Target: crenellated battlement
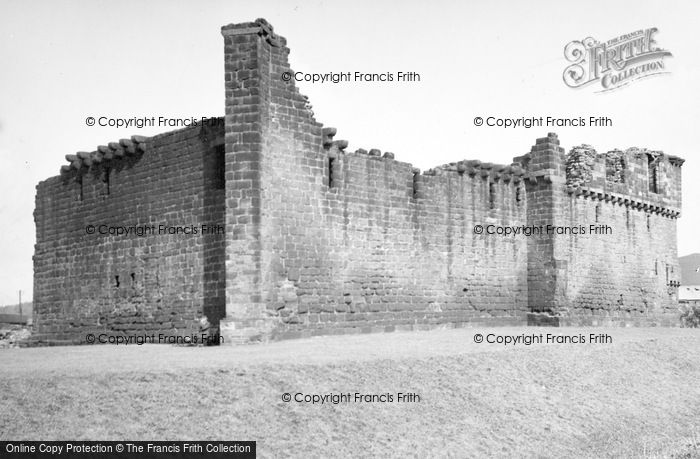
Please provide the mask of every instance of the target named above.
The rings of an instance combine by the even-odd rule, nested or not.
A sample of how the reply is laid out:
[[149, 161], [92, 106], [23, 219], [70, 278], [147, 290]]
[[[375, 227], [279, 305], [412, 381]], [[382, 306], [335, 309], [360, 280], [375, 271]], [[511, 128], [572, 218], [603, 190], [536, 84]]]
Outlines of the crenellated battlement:
[[147, 137], [135, 135], [128, 139], [121, 139], [117, 142], [109, 142], [108, 145], [99, 145], [95, 151], [89, 152], [80, 151], [75, 154], [68, 154], [64, 157], [69, 164], [61, 166], [60, 171], [61, 174], [67, 174], [73, 171], [84, 171], [94, 166], [111, 164], [126, 158], [136, 156], [143, 153], [146, 149]]
[[[345, 151], [349, 143], [345, 140], [333, 140], [338, 130], [332, 127], [322, 128], [323, 148], [327, 152], [329, 163], [330, 182], [337, 184], [343, 179], [338, 167], [333, 167], [330, 162], [341, 164], [346, 157], [355, 157], [369, 160], [386, 162], [394, 165], [393, 170], [397, 175], [396, 179], [401, 179], [404, 174], [410, 173], [414, 179], [406, 186], [413, 189], [414, 198], [422, 197], [420, 182], [426, 178], [451, 177], [465, 177], [471, 179], [479, 179], [487, 183], [503, 186], [519, 185], [528, 173], [518, 162], [510, 165], [497, 164], [475, 160], [463, 160], [442, 165], [423, 171], [409, 163], [397, 161], [394, 152], [383, 152], [376, 148], [369, 149], [359, 148], [352, 152]], [[522, 201], [525, 197], [519, 194], [511, 196], [504, 194], [515, 201]]]
[[570, 191], [578, 195], [587, 193], [597, 195], [623, 196], [622, 200], [628, 202], [647, 203], [642, 207], [659, 208], [671, 214], [678, 215], [681, 205], [681, 167], [684, 160], [676, 156], [667, 155], [660, 151], [632, 147], [623, 151], [617, 149], [604, 153], [598, 153], [592, 146], [584, 144], [572, 148], [566, 158], [566, 184]]

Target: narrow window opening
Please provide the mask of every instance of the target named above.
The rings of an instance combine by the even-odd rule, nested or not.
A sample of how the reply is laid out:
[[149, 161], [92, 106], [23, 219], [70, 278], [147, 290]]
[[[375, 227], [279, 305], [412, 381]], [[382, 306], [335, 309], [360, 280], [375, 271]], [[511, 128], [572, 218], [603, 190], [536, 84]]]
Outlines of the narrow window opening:
[[335, 184], [333, 175], [334, 175], [335, 158], [328, 157], [328, 184], [329, 188], [333, 188]]
[[103, 181], [105, 184], [105, 195], [110, 195], [110, 179], [111, 171], [110, 169], [106, 169], [105, 168], [103, 177]]
[[600, 219], [600, 215], [601, 211], [600, 204], [597, 204], [595, 210], [595, 222], [598, 223]]
[[623, 157], [621, 158], [620, 159], [620, 167], [619, 182], [622, 183], [626, 183], [627, 173], [627, 163], [624, 157]]
[[119, 277], [117, 274], [115, 277], [116, 286], [115, 284], [116, 288], [118, 288], [120, 287], [120, 282]]
[[225, 189], [225, 149], [224, 144], [220, 146], [216, 147], [214, 158], [215, 160], [213, 179], [215, 189]]
[[489, 205], [490, 209], [494, 209], [495, 207], [495, 196], [496, 192], [495, 187], [495, 183], [491, 182], [489, 184]]
[[413, 199], [417, 199], [418, 195], [418, 187], [419, 173], [414, 171], [413, 175], [412, 190], [412, 195]]
[[657, 163], [655, 159], [650, 155], [647, 156], [648, 162], [649, 186], [649, 191], [654, 193], [658, 193], [658, 172]]
[[654, 274], [658, 276], [658, 260], [655, 260], [654, 265]]
[[135, 280], [135, 273], [132, 272], [130, 275], [131, 278], [131, 282], [132, 286], [134, 285], [136, 281]]
[[83, 176], [79, 174], [76, 180], [78, 184], [78, 200], [83, 202], [84, 198], [83, 181]]
[[630, 213], [629, 208], [626, 208], [626, 228], [629, 229], [630, 227]]
[[517, 187], [515, 191], [516, 192], [515, 199], [516, 197], [516, 202], [519, 206], [521, 204], [522, 200], [521, 192], [521, 188], [519, 187]]
[[646, 222], [647, 230], [650, 231], [651, 224], [651, 220], [650, 215], [647, 215], [646, 218]]

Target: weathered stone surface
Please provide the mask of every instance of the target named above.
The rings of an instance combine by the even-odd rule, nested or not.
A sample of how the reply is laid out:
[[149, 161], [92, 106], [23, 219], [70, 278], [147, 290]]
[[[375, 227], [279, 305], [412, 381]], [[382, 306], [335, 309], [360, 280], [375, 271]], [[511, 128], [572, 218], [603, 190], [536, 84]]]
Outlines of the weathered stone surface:
[[[75, 179], [51, 178], [38, 184], [35, 214], [37, 229], [34, 270], [37, 281], [34, 338], [41, 343], [84, 342], [87, 333], [100, 334], [169, 333], [183, 336], [198, 333], [200, 317], [205, 316], [215, 325], [224, 314], [224, 234], [190, 235], [158, 234], [158, 226], [177, 227], [224, 225], [223, 165], [223, 147], [213, 148], [199, 142], [199, 129], [187, 129], [159, 136], [135, 164], [124, 158], [121, 169], [112, 160], [113, 171], [98, 169], [106, 165], [106, 156], [117, 152], [121, 144], [100, 148], [96, 153], [80, 152], [72, 163], [73, 169], [63, 173]], [[155, 225], [156, 232], [143, 235], [86, 234], [86, 225], [113, 227], [148, 227]], [[216, 134], [223, 139], [223, 125]], [[97, 165], [96, 156], [102, 156], [102, 162]]]
[[[279, 74], [290, 69], [285, 39], [273, 34], [270, 24], [260, 21], [224, 27], [225, 123], [205, 133], [194, 127], [152, 137], [134, 136], [98, 149], [103, 161], [97, 165], [93, 152], [66, 156], [71, 165], [38, 185], [36, 203], [37, 240], [35, 259], [35, 333], [45, 339], [81, 341], [88, 332], [165, 332], [184, 335], [200, 329], [202, 315], [230, 343], [324, 334], [423, 329], [464, 324], [525, 324], [528, 320], [554, 324], [672, 324], [677, 305], [676, 219], [680, 208], [680, 158], [638, 148], [599, 155], [589, 146], [574, 147], [567, 156], [555, 133], [536, 140], [529, 153], [515, 157], [511, 166], [464, 159], [423, 172], [378, 149], [344, 152], [348, 141], [332, 141], [336, 129], [322, 127], [293, 81], [284, 81]], [[190, 235], [146, 235], [86, 234], [85, 226], [222, 225], [222, 233]], [[546, 226], [586, 229], [586, 234], [546, 234]], [[520, 229], [516, 235], [487, 234], [500, 228]], [[545, 233], [524, 235], [524, 228], [538, 228]], [[612, 232], [595, 233], [606, 224]]]

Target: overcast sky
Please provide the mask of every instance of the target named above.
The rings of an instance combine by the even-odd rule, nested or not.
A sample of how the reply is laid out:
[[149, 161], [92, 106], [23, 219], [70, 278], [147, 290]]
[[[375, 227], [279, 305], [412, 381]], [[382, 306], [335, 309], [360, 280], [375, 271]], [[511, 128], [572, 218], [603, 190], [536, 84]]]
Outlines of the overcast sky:
[[[20, 288], [25, 299], [31, 298], [35, 184], [58, 173], [65, 155], [133, 135], [154, 135], [168, 128], [120, 129], [85, 125], [87, 116], [123, 118], [159, 116], [183, 118], [224, 115], [223, 44], [220, 26], [265, 17], [288, 42], [292, 69], [305, 72], [418, 72], [421, 82], [297, 84], [309, 97], [319, 122], [338, 128], [336, 139], [349, 139], [350, 148], [378, 148], [423, 169], [462, 159], [477, 159], [508, 164], [550, 130], [558, 133], [565, 150], [582, 143], [591, 144], [599, 151], [635, 146], [652, 148], [685, 158], [683, 215], [679, 222], [679, 255], [700, 252], [699, 224], [700, 172], [695, 131], [700, 123], [700, 35], [697, 30], [700, 2], [631, 1], [627, 2], [585, 1], [376, 1], [308, 2], [218, 1], [0, 1], [0, 244], [0, 304], [15, 303]], [[563, 53], [566, 43], [591, 37], [604, 41], [651, 26], [657, 28], [656, 44], [674, 54], [665, 60], [667, 74], [633, 83], [622, 89], [601, 95], [592, 88], [572, 89], [563, 84], [562, 73], [568, 64]], [[612, 119], [613, 127], [530, 128], [509, 129], [474, 126], [475, 116], [587, 118], [602, 115]]]

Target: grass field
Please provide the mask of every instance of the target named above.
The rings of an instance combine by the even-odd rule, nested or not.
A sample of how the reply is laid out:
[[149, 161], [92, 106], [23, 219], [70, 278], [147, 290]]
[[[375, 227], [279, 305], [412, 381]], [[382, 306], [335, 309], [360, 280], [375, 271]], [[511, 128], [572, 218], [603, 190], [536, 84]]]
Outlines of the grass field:
[[[529, 328], [462, 329], [314, 338], [243, 347], [196, 348], [149, 345], [0, 349], [1, 439], [170, 440], [257, 440], [259, 457], [495, 457], [700, 457], [700, 329], [561, 329]], [[552, 333], [573, 336], [607, 332], [613, 344], [540, 344], [513, 346], [474, 343], [474, 333], [506, 335]], [[393, 394], [394, 402], [315, 404], [282, 401], [283, 393], [325, 394], [327, 393]], [[399, 403], [395, 397], [398, 392], [419, 394], [420, 402]]]

